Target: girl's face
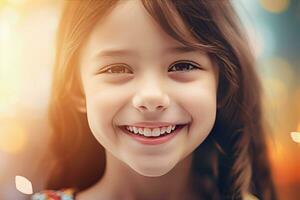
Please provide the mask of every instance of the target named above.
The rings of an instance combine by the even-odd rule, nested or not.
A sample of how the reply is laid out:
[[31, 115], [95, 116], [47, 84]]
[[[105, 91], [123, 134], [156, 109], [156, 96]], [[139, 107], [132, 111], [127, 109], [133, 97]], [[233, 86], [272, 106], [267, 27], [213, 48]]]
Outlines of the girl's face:
[[[218, 71], [206, 53], [186, 48], [181, 44], [167, 35], [147, 12], [140, 1], [122, 1], [102, 20], [98, 22], [92, 31], [83, 48], [80, 55], [80, 73], [85, 96], [87, 117], [92, 132], [101, 145], [110, 153], [140, 174], [146, 176], [161, 176], [170, 171], [173, 167], [197, 148], [208, 135], [214, 124], [216, 116], [216, 99], [218, 80]], [[154, 122], [168, 122], [172, 124], [189, 124], [182, 129], [170, 140], [164, 143], [154, 145], [142, 144], [121, 130], [119, 126], [149, 121]], [[186, 31], [187, 37], [191, 36]]]

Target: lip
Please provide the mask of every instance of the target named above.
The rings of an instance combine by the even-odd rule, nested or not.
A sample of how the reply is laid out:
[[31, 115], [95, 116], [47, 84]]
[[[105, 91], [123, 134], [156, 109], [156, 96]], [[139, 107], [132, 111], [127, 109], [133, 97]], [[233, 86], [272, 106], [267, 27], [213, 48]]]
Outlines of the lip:
[[130, 125], [125, 125], [127, 126], [131, 126], [143, 128], [155, 128], [164, 127], [172, 125], [185, 125], [183, 124], [176, 123], [162, 122], [141, 122], [137, 123], [134, 123]]
[[185, 128], [188, 124], [182, 124], [184, 125], [179, 125], [179, 127], [171, 133], [160, 137], [155, 138], [151, 138], [139, 135], [140, 134], [135, 134], [126, 129], [126, 126], [123, 126], [119, 127], [121, 130], [125, 135], [130, 137], [140, 143], [146, 145], [157, 145], [165, 143], [169, 141], [177, 135], [181, 130]]

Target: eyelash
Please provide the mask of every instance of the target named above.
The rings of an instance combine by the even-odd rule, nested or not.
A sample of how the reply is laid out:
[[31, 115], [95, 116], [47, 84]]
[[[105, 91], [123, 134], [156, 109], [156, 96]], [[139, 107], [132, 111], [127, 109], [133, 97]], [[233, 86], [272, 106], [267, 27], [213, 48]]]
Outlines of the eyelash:
[[[176, 67], [176, 65], [180, 65], [184, 64], [185, 65], [187, 64], [188, 66], [192, 66], [193, 69], [191, 70], [179, 70], [184, 72], [185, 71], [199, 70], [200, 68], [192, 64], [191, 61], [187, 61], [189, 62], [177, 62], [173, 64], [171, 68]], [[123, 67], [125, 68], [125, 66], [117, 65], [110, 67], [103, 71], [102, 73], [105, 73], [114, 68]], [[120, 74], [118, 73], [113, 73], [109, 72], [109, 74]]]

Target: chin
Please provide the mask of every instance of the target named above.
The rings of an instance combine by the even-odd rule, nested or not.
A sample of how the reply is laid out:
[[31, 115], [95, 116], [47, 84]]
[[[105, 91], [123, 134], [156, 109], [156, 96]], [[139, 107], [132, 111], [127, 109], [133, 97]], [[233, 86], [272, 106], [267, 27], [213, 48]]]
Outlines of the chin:
[[141, 167], [135, 166], [131, 168], [134, 170], [134, 171], [142, 176], [149, 177], [160, 177], [170, 172], [174, 167], [169, 164], [169, 166], [163, 167], [162, 166], [162, 165], [157, 164], [159, 165], [153, 166], [145, 166]]
[[135, 171], [138, 173], [142, 176], [149, 177], [154, 177], [152, 178], [156, 177], [160, 177], [168, 173], [170, 171], [153, 171], [147, 170], [149, 171], [141, 171], [143, 172], [139, 171]]

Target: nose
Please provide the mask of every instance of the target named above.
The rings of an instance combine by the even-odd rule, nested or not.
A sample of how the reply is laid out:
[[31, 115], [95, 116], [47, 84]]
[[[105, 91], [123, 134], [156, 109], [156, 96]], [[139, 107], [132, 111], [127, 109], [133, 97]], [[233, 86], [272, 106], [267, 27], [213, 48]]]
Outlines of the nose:
[[151, 86], [145, 87], [145, 85], [141, 88], [141, 92], [139, 92], [135, 95], [133, 99], [133, 106], [141, 112], [160, 112], [166, 109], [169, 105], [170, 100], [169, 99], [168, 95], [166, 94], [162, 91], [160, 86], [156, 87], [152, 84]]

